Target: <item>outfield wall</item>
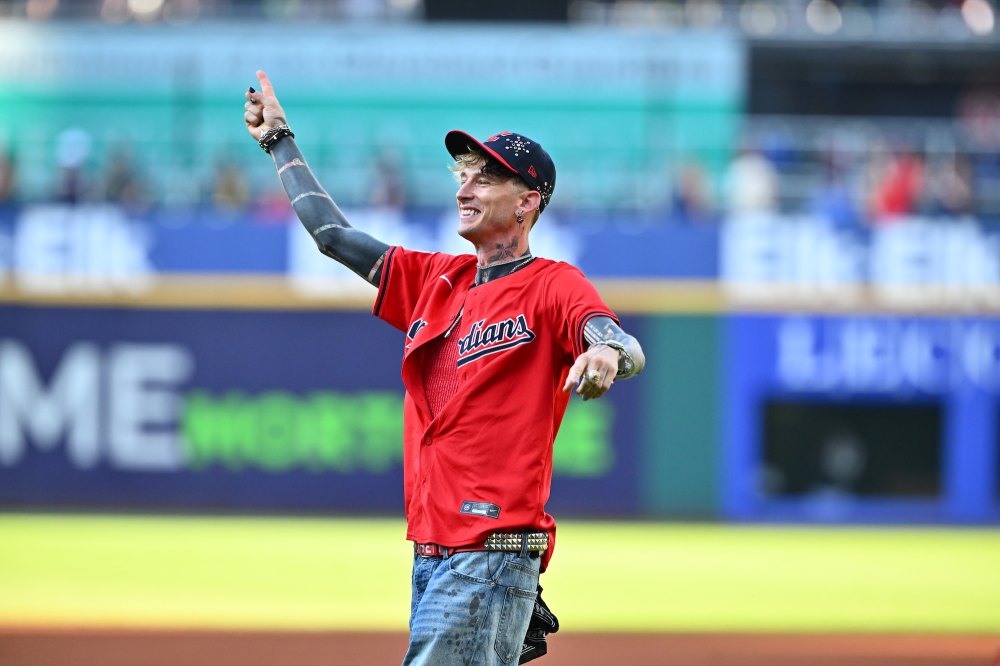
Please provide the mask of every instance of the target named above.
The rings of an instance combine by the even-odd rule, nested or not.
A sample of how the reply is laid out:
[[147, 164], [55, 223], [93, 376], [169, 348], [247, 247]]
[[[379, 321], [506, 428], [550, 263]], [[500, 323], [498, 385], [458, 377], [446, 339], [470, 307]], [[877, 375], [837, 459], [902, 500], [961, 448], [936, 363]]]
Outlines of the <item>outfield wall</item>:
[[[649, 363], [643, 376], [617, 384], [605, 400], [585, 403], [574, 399], [556, 445], [552, 510], [560, 515], [710, 518], [756, 520], [991, 523], [1000, 517], [998, 412], [1000, 389], [1000, 318], [983, 316], [897, 317], [861, 314], [625, 314], [623, 324], [643, 341]], [[0, 506], [15, 508], [358, 513], [401, 512], [401, 335], [359, 309], [278, 310], [34, 305], [0, 305]]]

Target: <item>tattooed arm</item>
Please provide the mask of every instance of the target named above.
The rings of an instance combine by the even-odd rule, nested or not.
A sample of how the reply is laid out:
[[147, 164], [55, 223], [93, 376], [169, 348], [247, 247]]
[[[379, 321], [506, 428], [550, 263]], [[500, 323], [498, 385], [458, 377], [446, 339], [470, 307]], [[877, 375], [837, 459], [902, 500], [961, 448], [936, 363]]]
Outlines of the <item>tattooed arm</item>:
[[343, 264], [371, 284], [378, 285], [383, 261], [388, 245], [351, 226], [339, 208], [318, 182], [306, 163], [292, 137], [283, 137], [270, 149], [280, 180], [299, 219], [312, 236], [321, 252]]
[[604, 316], [594, 316], [584, 326], [584, 337], [589, 346], [587, 350], [576, 359], [567, 376], [563, 391], [574, 390], [586, 400], [600, 398], [609, 390], [616, 379], [625, 379], [633, 376], [644, 370], [645, 358], [637, 340], [623, 331], [611, 318]]
[[599, 346], [604, 346], [617, 350], [619, 355], [616, 379], [628, 378], [640, 373], [643, 369], [645, 364], [644, 354], [636, 338], [626, 333], [609, 317], [597, 316], [590, 319], [586, 324], [584, 330], [584, 336], [591, 350]]
[[[292, 136], [283, 136], [271, 145], [269, 152], [274, 160], [279, 178], [299, 219], [312, 236], [321, 252], [341, 263], [370, 283], [378, 286], [381, 275], [382, 264], [388, 245], [351, 226], [341, 211], [310, 170]], [[261, 92], [246, 92], [245, 121], [251, 136], [258, 140], [270, 129], [286, 124], [285, 115], [274, 94], [272, 85], [264, 72], [258, 70], [257, 75], [261, 85]]]

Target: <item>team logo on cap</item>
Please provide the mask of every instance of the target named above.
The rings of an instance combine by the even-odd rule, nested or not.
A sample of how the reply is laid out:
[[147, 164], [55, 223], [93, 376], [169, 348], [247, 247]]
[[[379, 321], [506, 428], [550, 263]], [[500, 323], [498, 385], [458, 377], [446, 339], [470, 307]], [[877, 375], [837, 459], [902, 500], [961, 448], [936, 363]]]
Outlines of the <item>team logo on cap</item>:
[[533, 178], [537, 178], [537, 173], [533, 165], [532, 165], [528, 167], [527, 173]]
[[528, 326], [525, 315], [521, 314], [514, 318], [509, 318], [502, 321], [486, 325], [486, 319], [474, 323], [469, 333], [458, 341], [459, 349], [459, 358], [457, 363], [459, 367], [488, 355], [511, 349], [519, 345], [532, 342], [536, 337], [533, 331]]

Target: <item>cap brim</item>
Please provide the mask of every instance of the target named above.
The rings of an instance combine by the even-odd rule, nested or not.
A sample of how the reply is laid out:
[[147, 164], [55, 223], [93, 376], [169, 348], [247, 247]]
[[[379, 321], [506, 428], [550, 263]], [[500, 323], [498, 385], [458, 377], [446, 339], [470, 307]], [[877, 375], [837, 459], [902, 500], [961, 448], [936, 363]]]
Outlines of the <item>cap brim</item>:
[[520, 173], [496, 152], [467, 133], [459, 130], [452, 130], [447, 133], [445, 139], [446, 148], [453, 158], [465, 153], [469, 152], [470, 147], [475, 147], [494, 158], [498, 162], [514, 174], [520, 176]]

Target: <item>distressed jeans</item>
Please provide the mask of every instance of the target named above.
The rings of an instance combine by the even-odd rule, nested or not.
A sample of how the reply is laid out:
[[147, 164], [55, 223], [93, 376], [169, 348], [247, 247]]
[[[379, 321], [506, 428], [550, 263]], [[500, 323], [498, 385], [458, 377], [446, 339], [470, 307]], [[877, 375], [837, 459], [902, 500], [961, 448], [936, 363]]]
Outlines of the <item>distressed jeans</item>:
[[439, 666], [517, 664], [533, 609], [539, 575], [540, 558], [527, 556], [518, 553], [477, 551], [457, 553], [446, 558], [415, 556], [413, 568], [409, 647], [403, 666]]

